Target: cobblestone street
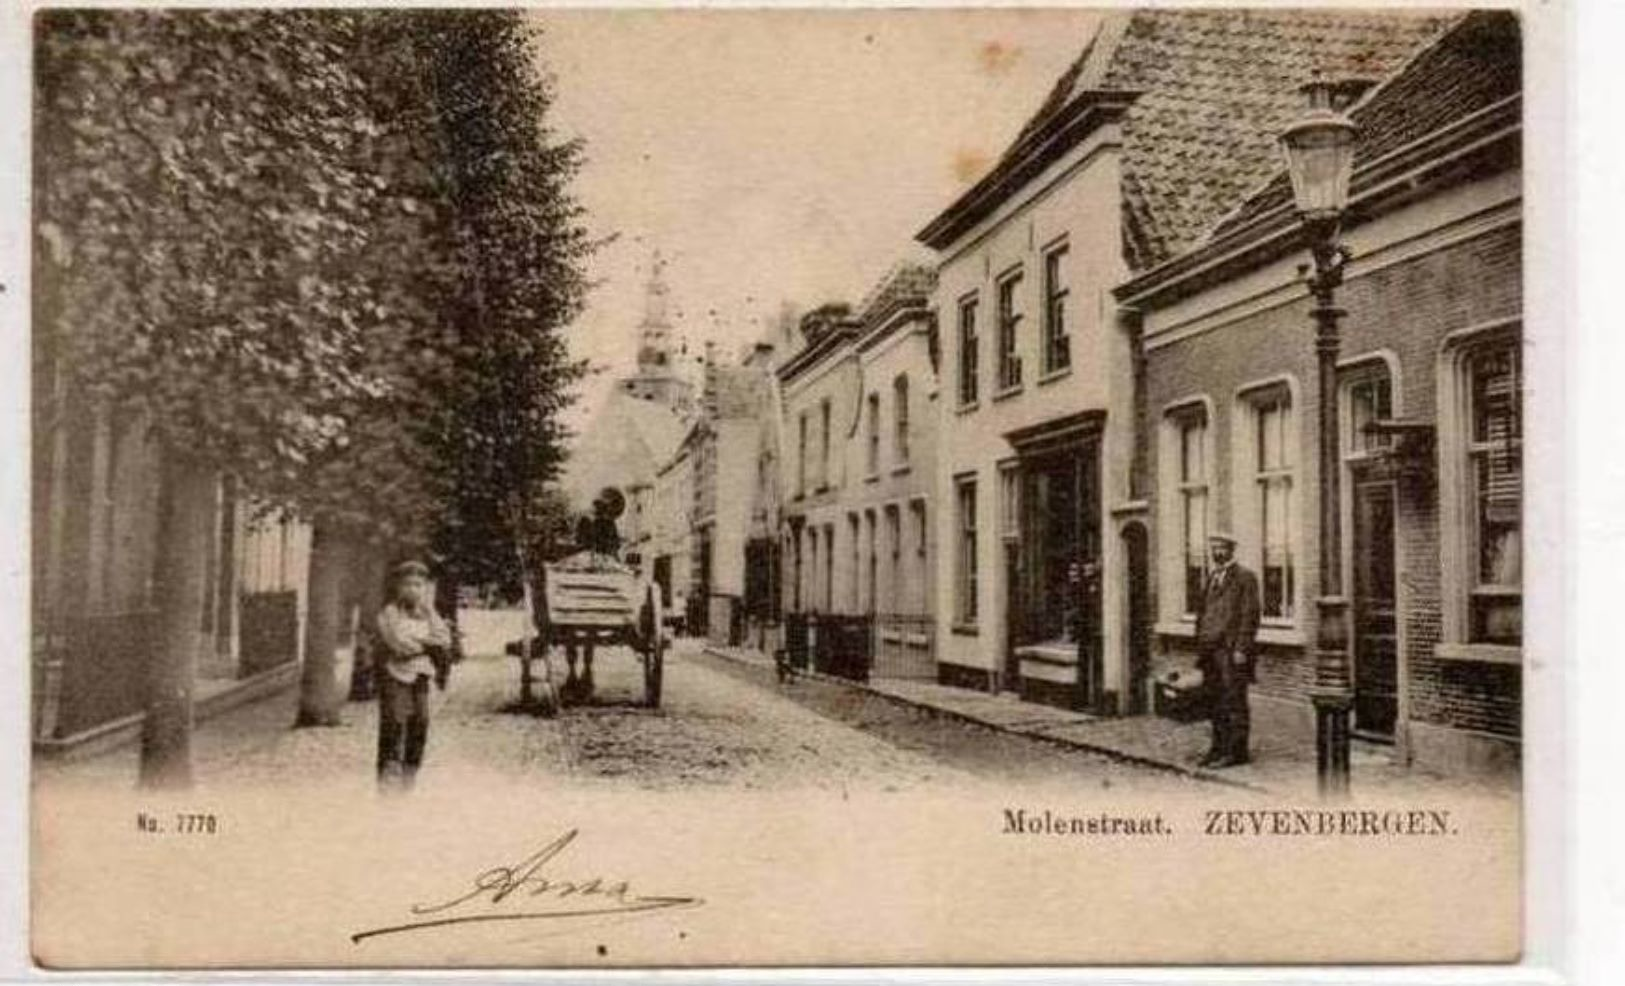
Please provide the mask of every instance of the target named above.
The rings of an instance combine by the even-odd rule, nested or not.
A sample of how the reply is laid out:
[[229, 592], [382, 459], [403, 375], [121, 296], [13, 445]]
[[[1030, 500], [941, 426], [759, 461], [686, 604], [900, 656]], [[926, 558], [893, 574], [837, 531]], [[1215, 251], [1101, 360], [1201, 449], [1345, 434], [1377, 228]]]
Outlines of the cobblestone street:
[[[519, 630], [516, 612], [469, 611], [462, 619], [471, 657], [456, 669], [449, 690], [433, 694], [434, 721], [421, 785], [428, 787], [440, 778], [538, 781], [656, 789], [694, 784], [756, 789], [794, 787], [894, 789], [981, 779], [1059, 781], [1092, 788], [1126, 782], [1189, 786], [1187, 781], [901, 706], [881, 697], [828, 682], [804, 680], [781, 686], [769, 674], [703, 654], [695, 640], [680, 640], [668, 656], [663, 705], [658, 709], [643, 708], [641, 670], [631, 654], [619, 648], [601, 652], [595, 666], [597, 690], [593, 700], [549, 720], [502, 711], [517, 695], [517, 668], [500, 650]], [[342, 727], [292, 730], [297, 694], [291, 690], [200, 724], [193, 741], [198, 785], [292, 785], [317, 780], [360, 789], [370, 785], [376, 715], [374, 703], [349, 703]], [[40, 764], [40, 782], [134, 783], [138, 751], [126, 748], [82, 761]]]

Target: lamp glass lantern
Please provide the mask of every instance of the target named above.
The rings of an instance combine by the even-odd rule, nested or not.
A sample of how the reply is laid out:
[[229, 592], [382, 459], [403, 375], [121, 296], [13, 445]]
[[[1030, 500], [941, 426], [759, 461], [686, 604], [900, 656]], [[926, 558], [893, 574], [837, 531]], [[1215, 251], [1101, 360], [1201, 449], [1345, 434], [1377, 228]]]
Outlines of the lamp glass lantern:
[[1285, 129], [1280, 138], [1298, 212], [1307, 219], [1333, 220], [1340, 216], [1347, 205], [1358, 131], [1352, 120], [1333, 107], [1334, 84], [1316, 80], [1303, 87], [1310, 105], [1305, 113]]

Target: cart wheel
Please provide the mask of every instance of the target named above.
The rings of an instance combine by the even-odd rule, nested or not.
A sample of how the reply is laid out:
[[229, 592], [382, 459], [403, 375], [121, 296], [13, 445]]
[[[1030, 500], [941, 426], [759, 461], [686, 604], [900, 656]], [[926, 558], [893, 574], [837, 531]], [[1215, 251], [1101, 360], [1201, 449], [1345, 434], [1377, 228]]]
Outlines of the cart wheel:
[[651, 587], [646, 596], [640, 615], [640, 631], [642, 638], [641, 655], [643, 659], [645, 682], [645, 705], [650, 708], [659, 708], [661, 698], [665, 644], [660, 599]]

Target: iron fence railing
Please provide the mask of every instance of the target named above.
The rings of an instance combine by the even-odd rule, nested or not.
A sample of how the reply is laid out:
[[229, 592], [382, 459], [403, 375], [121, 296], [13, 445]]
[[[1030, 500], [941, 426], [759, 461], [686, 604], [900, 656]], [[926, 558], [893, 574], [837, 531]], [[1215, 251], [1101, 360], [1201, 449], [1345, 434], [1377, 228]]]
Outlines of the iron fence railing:
[[814, 617], [813, 634], [813, 667], [819, 672], [857, 681], [868, 681], [872, 659], [873, 637], [873, 618], [867, 615], [819, 614]]
[[927, 614], [835, 614], [794, 612], [786, 614], [784, 625], [784, 647], [787, 664], [799, 670], [809, 669], [858, 681], [880, 678], [932, 679], [936, 677], [934, 620]]
[[937, 675], [935, 645], [935, 620], [931, 615], [914, 613], [885, 613], [875, 615], [872, 676], [879, 678], [934, 679]]

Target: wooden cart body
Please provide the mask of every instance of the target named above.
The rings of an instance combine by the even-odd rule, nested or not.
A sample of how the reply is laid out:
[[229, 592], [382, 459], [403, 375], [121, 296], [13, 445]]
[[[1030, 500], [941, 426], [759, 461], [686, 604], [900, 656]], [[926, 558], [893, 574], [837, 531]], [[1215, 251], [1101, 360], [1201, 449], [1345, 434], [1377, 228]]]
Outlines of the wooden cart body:
[[611, 556], [582, 552], [544, 566], [541, 640], [545, 647], [557, 646], [578, 651], [601, 646], [626, 645], [639, 659], [644, 669], [645, 703], [651, 707], [659, 706], [666, 641], [658, 589], [654, 584]]

